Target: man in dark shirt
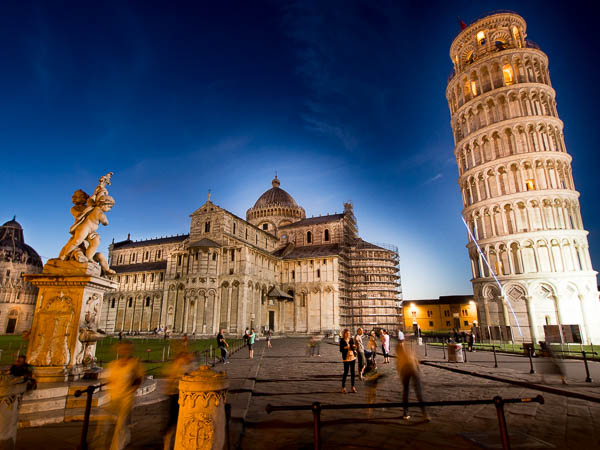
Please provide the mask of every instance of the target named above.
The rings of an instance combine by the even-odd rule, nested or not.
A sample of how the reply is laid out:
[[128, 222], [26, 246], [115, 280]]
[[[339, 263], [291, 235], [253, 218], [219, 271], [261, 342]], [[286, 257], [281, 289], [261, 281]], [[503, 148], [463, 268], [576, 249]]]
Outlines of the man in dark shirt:
[[220, 349], [221, 353], [221, 362], [223, 362], [223, 364], [228, 364], [227, 357], [228, 352], [227, 349], [228, 345], [225, 339], [223, 334], [224, 330], [221, 329], [218, 335], [217, 336], [217, 344]]
[[33, 366], [27, 363], [24, 354], [17, 357], [16, 363], [11, 366], [9, 371], [12, 376], [19, 377], [24, 377], [25, 382], [27, 382], [27, 390], [35, 389], [37, 383], [33, 377]]

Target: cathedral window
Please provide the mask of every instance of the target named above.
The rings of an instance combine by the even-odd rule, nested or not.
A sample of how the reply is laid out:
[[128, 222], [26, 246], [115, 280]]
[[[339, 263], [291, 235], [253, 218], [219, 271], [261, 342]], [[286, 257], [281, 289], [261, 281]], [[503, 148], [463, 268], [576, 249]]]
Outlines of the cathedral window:
[[210, 221], [206, 221], [208, 222], [205, 222], [205, 226], [204, 229], [205, 233], [209, 233], [210, 231]]
[[131, 307], [132, 307], [133, 298], [131, 296], [128, 301], [128, 306]]
[[266, 223], [262, 225], [262, 229], [264, 230], [268, 230], [268, 224]]
[[246, 229], [245, 234], [246, 241], [248, 238], [248, 229]]
[[235, 249], [231, 249], [231, 261], [232, 263], [235, 259]]
[[195, 253], [195, 260], [198, 261], [199, 257], [199, 253], [197, 250]]
[[125, 278], [125, 283], [128, 283], [129, 282], [129, 278], [128, 274]]
[[317, 269], [317, 277], [320, 278], [320, 269]]
[[146, 281], [146, 276], [144, 273], [142, 276], [142, 283], [145, 283]]
[[324, 234], [324, 239], [325, 241], [329, 241], [330, 240], [329, 231], [328, 229], [325, 229]]
[[306, 236], [306, 240], [308, 244], [312, 243], [312, 235], [310, 231], [308, 231]]
[[114, 297], [111, 301], [111, 308], [115, 308], [115, 300]]
[[164, 274], [162, 273], [160, 273], [160, 281], [162, 282], [164, 279]]
[[218, 254], [214, 253], [212, 255], [212, 260], [215, 261], [217, 260], [217, 255]]
[[158, 259], [160, 259], [161, 255], [161, 250], [157, 250], [156, 257]]
[[292, 270], [291, 274], [291, 278], [294, 279], [295, 279], [295, 270]]
[[137, 275], [134, 275], [133, 278], [133, 282], [134, 284], [137, 283]]
[[236, 224], [234, 221], [233, 226], [233, 234], [237, 233], [236, 232]]
[[154, 282], [154, 274], [151, 274], [150, 277], [150, 281], [153, 282]]
[[145, 305], [146, 307], [150, 306], [150, 297], [146, 297]]
[[148, 260], [149, 258], [149, 253], [150, 252], [146, 251], [144, 256], [144, 260]]
[[179, 255], [177, 257], [177, 265], [181, 265], [182, 263], [182, 257], [183, 256]]

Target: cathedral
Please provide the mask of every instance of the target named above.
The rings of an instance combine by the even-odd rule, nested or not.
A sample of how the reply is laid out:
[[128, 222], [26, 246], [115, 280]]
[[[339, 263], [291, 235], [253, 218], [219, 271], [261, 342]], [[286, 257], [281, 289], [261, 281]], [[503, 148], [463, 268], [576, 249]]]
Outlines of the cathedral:
[[152, 332], [156, 329], [166, 329], [170, 334], [212, 335], [223, 329], [226, 333], [241, 334], [247, 327], [292, 335], [325, 334], [337, 332], [344, 328], [388, 328], [396, 331], [401, 325], [401, 291], [398, 250], [393, 246], [369, 243], [359, 237], [352, 203], [345, 203], [343, 213], [307, 218], [305, 211], [281, 186], [276, 176], [271, 186], [246, 213], [246, 221], [209, 200], [191, 214], [190, 234], [136, 241], [113, 242], [109, 247], [109, 261], [119, 288], [104, 295], [100, 327], [107, 332]]

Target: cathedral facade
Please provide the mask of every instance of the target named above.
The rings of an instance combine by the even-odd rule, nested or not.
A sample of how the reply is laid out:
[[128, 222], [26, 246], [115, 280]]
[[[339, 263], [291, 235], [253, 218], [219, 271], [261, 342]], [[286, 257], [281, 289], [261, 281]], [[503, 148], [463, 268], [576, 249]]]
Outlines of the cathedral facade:
[[175, 334], [212, 335], [222, 328], [228, 333], [242, 333], [246, 328], [269, 329], [277, 333], [306, 335], [338, 332], [342, 328], [399, 328], [401, 323], [401, 289], [397, 248], [368, 243], [359, 237], [352, 204], [346, 202], [343, 213], [307, 218], [305, 212], [286, 191], [280, 188], [280, 180], [275, 176], [271, 188], [265, 192], [247, 212], [246, 221], [209, 200], [191, 214], [190, 234], [138, 241], [127, 240], [110, 244], [109, 261], [116, 274], [112, 278], [119, 283], [119, 289], [105, 294], [99, 327], [108, 332], [131, 331], [145, 333], [161, 328]]
[[0, 334], [20, 334], [31, 327], [38, 289], [30, 283], [23, 280], [21, 273], [38, 273], [42, 271], [42, 260], [35, 250], [25, 243], [23, 229], [19, 223], [14, 218], [0, 226]]

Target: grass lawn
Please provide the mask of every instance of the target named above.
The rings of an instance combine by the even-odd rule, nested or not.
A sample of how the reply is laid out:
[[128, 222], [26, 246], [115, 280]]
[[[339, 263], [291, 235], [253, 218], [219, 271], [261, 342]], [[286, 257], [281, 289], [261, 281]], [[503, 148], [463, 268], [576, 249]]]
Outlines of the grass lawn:
[[[138, 357], [144, 364], [147, 375], [161, 376], [161, 368], [166, 364], [163, 360], [173, 359], [176, 354], [182, 346], [182, 341], [177, 339], [165, 340], [161, 338], [132, 337], [125, 338], [134, 344], [134, 356]], [[26, 353], [28, 342], [20, 336], [0, 336], [0, 367], [12, 364], [15, 360], [18, 352], [22, 354]], [[218, 359], [219, 355], [215, 338], [208, 339], [190, 339], [188, 343], [191, 352], [198, 352], [198, 360], [200, 364], [205, 364], [205, 357], [209, 355], [209, 362], [213, 360], [211, 355], [216, 352]], [[109, 337], [97, 343], [96, 355], [99, 365], [104, 365], [116, 358], [116, 344], [120, 342], [118, 338]], [[241, 339], [228, 339], [230, 353], [241, 344]], [[212, 348], [212, 354], [208, 354], [203, 353]]]

